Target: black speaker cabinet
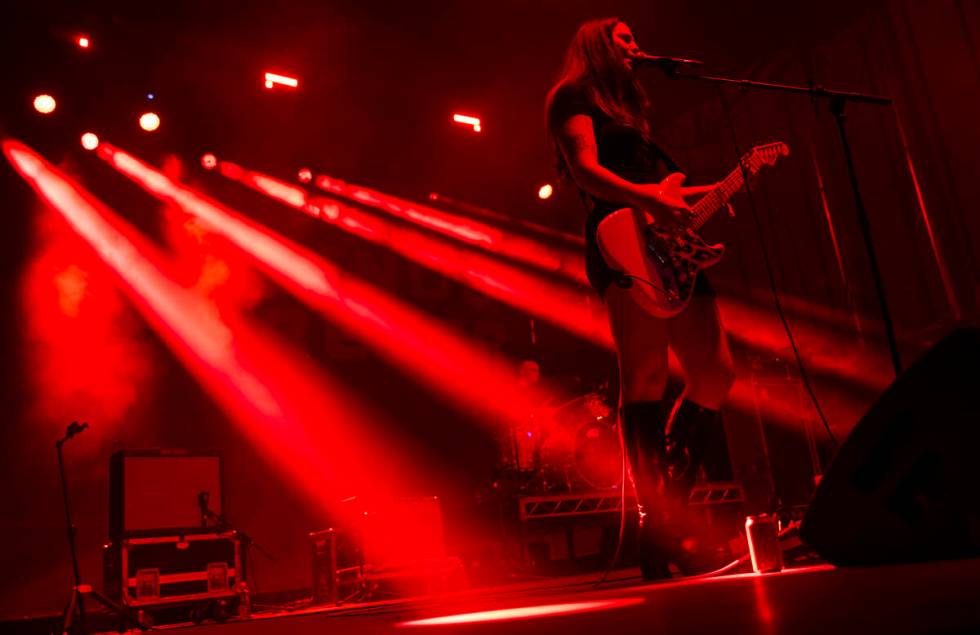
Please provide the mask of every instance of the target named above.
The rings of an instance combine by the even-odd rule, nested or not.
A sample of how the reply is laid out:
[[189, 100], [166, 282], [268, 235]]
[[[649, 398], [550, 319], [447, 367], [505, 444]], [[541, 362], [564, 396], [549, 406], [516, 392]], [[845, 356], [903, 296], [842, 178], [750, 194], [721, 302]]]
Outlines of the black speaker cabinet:
[[949, 335], [912, 365], [883, 394], [859, 422], [841, 448], [814, 496], [801, 527], [801, 538], [829, 562], [838, 565], [870, 565], [980, 556], [980, 395], [980, 330], [969, 328]]
[[213, 523], [205, 527], [200, 502], [201, 494], [205, 493], [209, 509], [219, 516], [222, 514], [222, 494], [221, 459], [217, 453], [192, 453], [181, 450], [123, 450], [113, 454], [110, 459], [110, 538], [115, 541], [125, 537], [172, 535], [214, 531]]

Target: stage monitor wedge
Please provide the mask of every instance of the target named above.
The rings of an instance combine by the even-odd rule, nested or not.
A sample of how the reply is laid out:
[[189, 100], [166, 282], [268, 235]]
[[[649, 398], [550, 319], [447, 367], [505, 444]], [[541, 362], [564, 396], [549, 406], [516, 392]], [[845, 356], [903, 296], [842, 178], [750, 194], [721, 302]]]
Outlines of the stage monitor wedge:
[[946, 336], [894, 381], [852, 430], [815, 493], [801, 527], [801, 539], [834, 565], [869, 565], [916, 562], [980, 556], [980, 329], [963, 329]]

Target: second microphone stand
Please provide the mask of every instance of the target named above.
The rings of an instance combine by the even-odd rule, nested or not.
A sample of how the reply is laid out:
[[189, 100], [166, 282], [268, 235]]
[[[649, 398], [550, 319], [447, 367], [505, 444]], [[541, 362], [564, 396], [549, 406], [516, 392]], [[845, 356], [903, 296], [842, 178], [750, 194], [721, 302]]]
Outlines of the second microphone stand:
[[857, 217], [868, 256], [892, 364], [896, 377], [902, 373], [902, 364], [897, 340], [872, 239], [870, 226], [860, 188], [845, 124], [847, 116], [845, 112], [846, 105], [851, 102], [887, 106], [892, 104], [892, 100], [882, 96], [826, 89], [820, 86], [800, 86], [686, 72], [678, 73], [679, 64], [666, 64], [661, 67], [668, 78], [677, 80], [681, 79], [708, 82], [720, 85], [730, 85], [744, 90], [753, 89], [807, 95], [813, 100], [823, 100], [829, 102], [829, 110], [835, 118], [845, 158], [856, 207]]

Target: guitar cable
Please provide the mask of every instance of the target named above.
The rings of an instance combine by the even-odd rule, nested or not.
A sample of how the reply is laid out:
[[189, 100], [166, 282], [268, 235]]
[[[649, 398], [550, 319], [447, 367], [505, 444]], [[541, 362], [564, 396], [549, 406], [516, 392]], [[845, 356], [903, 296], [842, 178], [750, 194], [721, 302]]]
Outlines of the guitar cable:
[[[791, 345], [802, 382], [833, 446], [835, 455], [839, 448], [839, 444], [824, 414], [817, 397], [814, 391], [790, 326], [784, 312], [777, 288], [772, 264], [767, 250], [757, 207], [750, 183], [750, 176], [739, 158], [739, 165], [742, 171], [745, 190], [747, 194], [757, 236], [771, 292], [777, 313]], [[720, 85], [718, 91], [720, 100], [725, 113], [735, 152], [738, 158], [742, 155], [730, 106]]]

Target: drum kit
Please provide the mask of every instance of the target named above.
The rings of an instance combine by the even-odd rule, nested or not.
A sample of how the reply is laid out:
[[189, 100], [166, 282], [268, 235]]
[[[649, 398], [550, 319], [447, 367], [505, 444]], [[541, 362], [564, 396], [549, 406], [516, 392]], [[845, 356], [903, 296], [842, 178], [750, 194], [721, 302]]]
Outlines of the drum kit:
[[622, 453], [614, 410], [599, 392], [593, 391], [554, 406], [543, 406], [532, 411], [522, 424], [511, 426], [501, 444], [500, 468], [521, 484], [520, 489], [526, 493], [541, 494], [615, 489], [622, 483], [623, 473]]

